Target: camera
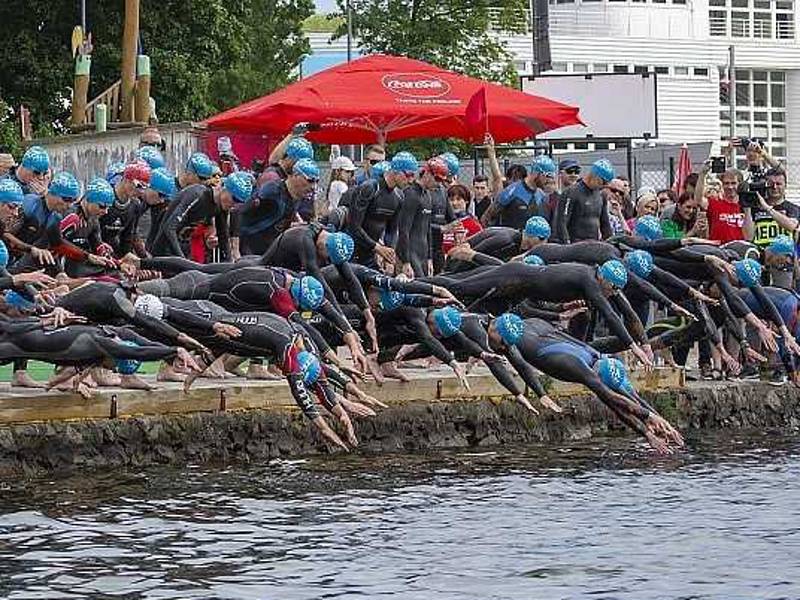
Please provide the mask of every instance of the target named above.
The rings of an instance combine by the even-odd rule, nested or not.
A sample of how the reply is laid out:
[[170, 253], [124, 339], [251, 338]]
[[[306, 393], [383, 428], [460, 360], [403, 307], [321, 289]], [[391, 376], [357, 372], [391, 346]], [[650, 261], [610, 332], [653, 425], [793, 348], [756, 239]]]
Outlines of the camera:
[[739, 185], [737, 191], [741, 208], [755, 208], [759, 206], [758, 194], [766, 199], [767, 191], [767, 182], [765, 178], [761, 178], [743, 182]]
[[711, 172], [715, 174], [721, 174], [725, 172], [726, 168], [726, 160], [724, 156], [718, 156], [716, 157], [711, 157]]

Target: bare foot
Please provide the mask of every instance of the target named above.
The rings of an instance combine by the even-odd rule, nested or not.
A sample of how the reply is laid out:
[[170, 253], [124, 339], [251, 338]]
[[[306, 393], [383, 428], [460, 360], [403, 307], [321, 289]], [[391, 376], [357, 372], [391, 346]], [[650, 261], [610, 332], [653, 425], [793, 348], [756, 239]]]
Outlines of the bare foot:
[[407, 382], [410, 380], [406, 375], [399, 371], [395, 363], [393, 362], [381, 364], [381, 374], [387, 378], [397, 379], [403, 382]]
[[136, 389], [148, 391], [155, 389], [155, 387], [151, 385], [136, 375], [122, 375], [121, 387], [128, 389]]
[[265, 365], [261, 364], [255, 364], [251, 363], [248, 368], [246, 378], [252, 380], [276, 380], [280, 378], [271, 373]]
[[157, 381], [164, 382], [183, 382], [186, 378], [186, 374], [177, 372], [171, 364], [167, 363], [163, 363], [157, 375]]
[[212, 379], [221, 379], [225, 378], [226, 374], [224, 365], [224, 361], [218, 358], [206, 369], [202, 375], [202, 377]]
[[43, 389], [47, 387], [47, 383], [35, 381], [25, 370], [14, 371], [11, 383], [12, 386], [19, 387], [37, 389]]
[[103, 368], [96, 368], [92, 369], [91, 374], [94, 381], [98, 386], [107, 387], [116, 387], [120, 386], [122, 380], [119, 375]]

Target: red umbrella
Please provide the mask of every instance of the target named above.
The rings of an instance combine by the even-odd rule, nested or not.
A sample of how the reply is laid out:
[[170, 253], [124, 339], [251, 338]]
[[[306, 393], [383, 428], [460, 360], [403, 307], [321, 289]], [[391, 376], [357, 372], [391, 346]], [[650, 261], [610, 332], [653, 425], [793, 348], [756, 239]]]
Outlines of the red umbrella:
[[[468, 140], [481, 139], [487, 131], [479, 130], [487, 125], [496, 142], [506, 142], [528, 138], [545, 131], [568, 125], [580, 124], [577, 108], [495, 84], [457, 74], [416, 60], [384, 55], [371, 55], [318, 73], [267, 96], [254, 100], [210, 118], [205, 122], [209, 128], [280, 136], [289, 132], [296, 122], [319, 123], [320, 129], [307, 136], [316, 142], [353, 144], [421, 137], [455, 137]], [[470, 115], [466, 109], [473, 99]]]
[[692, 172], [692, 167], [687, 144], [683, 144], [680, 151], [677, 170], [675, 175], [675, 179], [673, 187], [673, 191], [679, 196], [685, 191], [686, 180]]

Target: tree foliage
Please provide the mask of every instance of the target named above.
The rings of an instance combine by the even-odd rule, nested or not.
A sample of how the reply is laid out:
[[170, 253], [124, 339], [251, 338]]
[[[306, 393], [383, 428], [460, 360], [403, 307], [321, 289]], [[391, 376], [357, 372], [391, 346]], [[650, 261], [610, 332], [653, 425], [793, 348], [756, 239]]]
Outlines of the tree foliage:
[[[308, 45], [302, 34], [302, 23], [313, 11], [313, 0], [141, 0], [140, 46], [152, 59], [152, 94], [156, 98], [158, 116], [162, 121], [197, 120], [283, 85], [291, 79]], [[79, 22], [78, 3], [46, 0], [4, 0], [0, 5], [0, 18], [4, 24], [6, 35], [0, 48], [0, 97], [15, 108], [21, 103], [29, 106], [36, 130], [43, 125], [64, 123], [68, 119], [73, 72], [70, 44], [72, 28]], [[112, 3], [87, 1], [87, 25], [93, 36], [91, 99], [120, 78], [122, 32], [124, 16], [124, 2], [118, 0]]]
[[[503, 45], [501, 34], [518, 34], [527, 30], [527, 19], [525, 11], [529, 6], [528, 0], [509, 0], [489, 2], [482, 0], [350, 0], [353, 23], [353, 33], [360, 48], [368, 52], [389, 54], [421, 60], [446, 69], [487, 80], [516, 86], [518, 75], [512, 61], [512, 56]], [[461, 157], [470, 156], [470, 145], [453, 139], [424, 139], [389, 145], [390, 152], [399, 148], [409, 149], [419, 156], [433, 156], [445, 150], [456, 151]], [[337, 0], [340, 11], [334, 17], [344, 19], [335, 33], [335, 38], [346, 35], [345, 0]]]
[[[488, 80], [513, 84], [516, 76], [510, 53], [505, 49], [499, 35], [524, 32], [527, 28], [526, 13], [528, 0], [509, 0], [490, 2], [483, 0], [350, 0], [353, 17], [353, 30], [360, 46], [368, 52], [378, 52], [418, 59], [447, 69]], [[339, 16], [345, 17], [345, 0], [338, 0]], [[335, 34], [340, 37], [346, 34], [346, 23], [342, 23]]]

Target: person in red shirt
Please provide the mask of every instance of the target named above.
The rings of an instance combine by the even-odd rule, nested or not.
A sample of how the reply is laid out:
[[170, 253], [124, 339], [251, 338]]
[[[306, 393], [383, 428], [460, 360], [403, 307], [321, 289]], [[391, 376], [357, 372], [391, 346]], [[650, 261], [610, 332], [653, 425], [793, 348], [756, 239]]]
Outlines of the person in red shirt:
[[719, 241], [723, 243], [744, 239], [743, 229], [744, 221], [744, 214], [739, 203], [738, 188], [742, 180], [740, 172], [733, 168], [729, 169], [722, 174], [722, 195], [705, 195], [705, 178], [710, 168], [708, 160], [701, 172], [695, 192], [695, 196], [702, 211], [707, 213], [709, 233], [709, 239]]
[[456, 184], [449, 187], [447, 191], [447, 198], [456, 219], [443, 228], [442, 245], [442, 251], [445, 256], [456, 244], [456, 229], [465, 233], [464, 237], [469, 237], [479, 232], [483, 229], [478, 219], [467, 211], [467, 207], [470, 203], [471, 197], [470, 191], [464, 185]]

